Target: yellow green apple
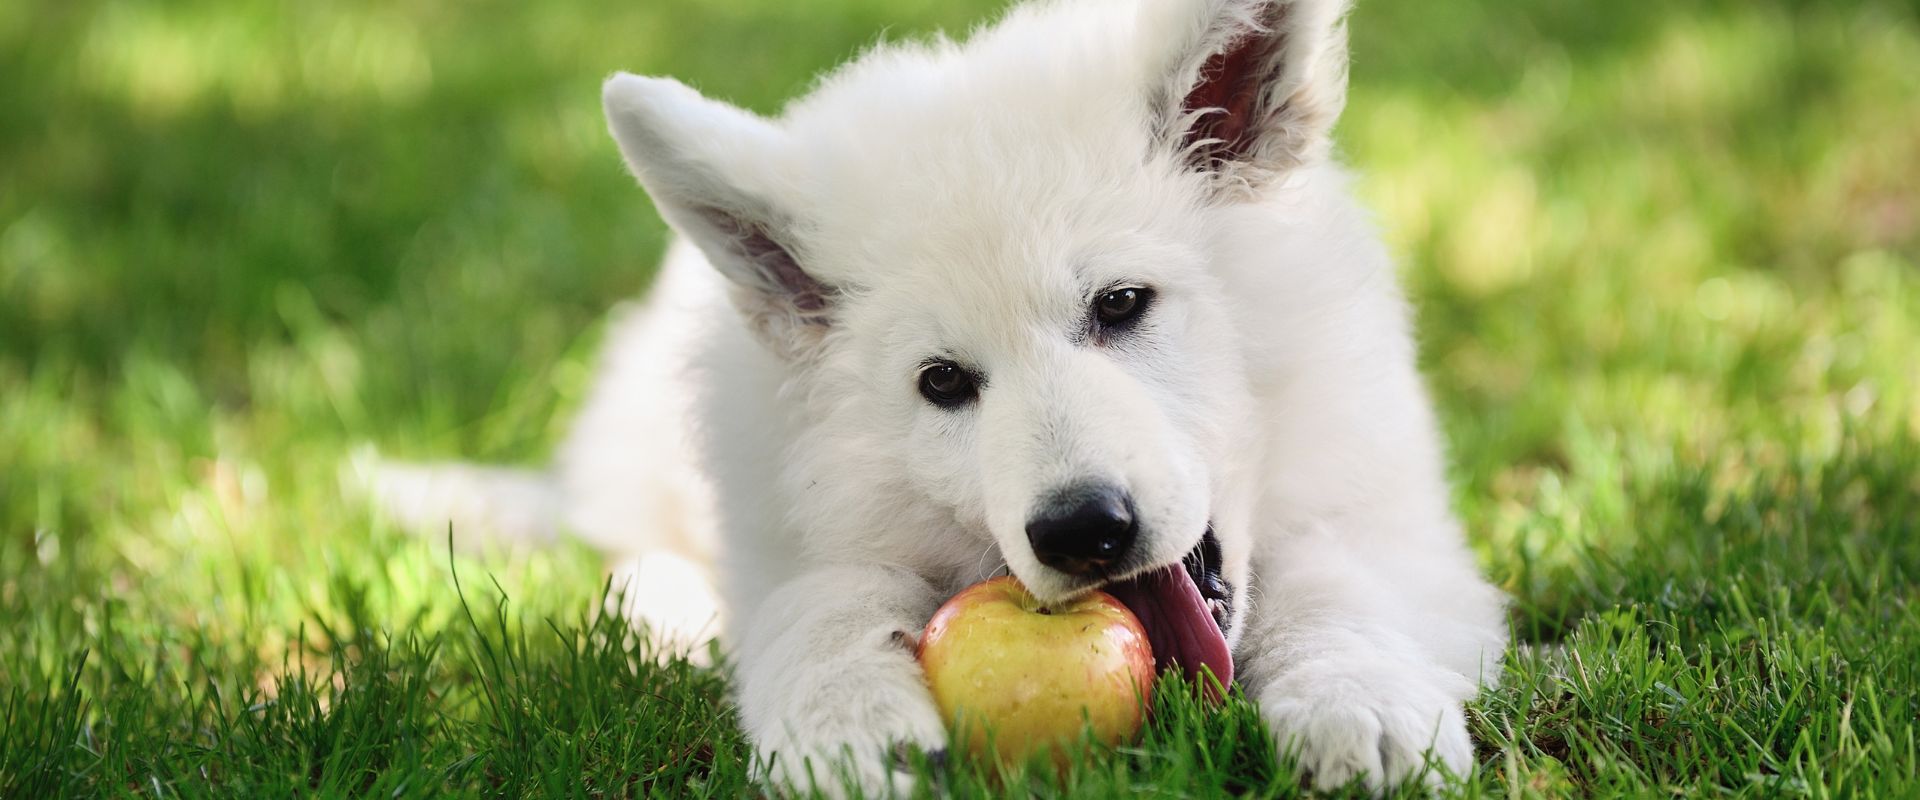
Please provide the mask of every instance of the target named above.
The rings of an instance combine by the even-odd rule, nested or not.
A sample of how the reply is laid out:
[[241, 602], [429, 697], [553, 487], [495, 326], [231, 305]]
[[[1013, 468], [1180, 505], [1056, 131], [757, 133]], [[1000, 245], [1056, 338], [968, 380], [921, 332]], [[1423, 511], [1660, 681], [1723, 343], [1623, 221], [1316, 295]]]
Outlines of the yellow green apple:
[[1059, 744], [1077, 739], [1087, 727], [1097, 740], [1114, 745], [1134, 738], [1143, 722], [1155, 677], [1155, 662], [1146, 632], [1129, 608], [1105, 592], [1092, 591], [1054, 605], [1043, 605], [1014, 577], [999, 577], [975, 584], [951, 598], [931, 618], [919, 643], [918, 655], [935, 699], [965, 752], [987, 754], [990, 730], [991, 752], [1004, 764], [1022, 762], [1042, 752], [1060, 753]]

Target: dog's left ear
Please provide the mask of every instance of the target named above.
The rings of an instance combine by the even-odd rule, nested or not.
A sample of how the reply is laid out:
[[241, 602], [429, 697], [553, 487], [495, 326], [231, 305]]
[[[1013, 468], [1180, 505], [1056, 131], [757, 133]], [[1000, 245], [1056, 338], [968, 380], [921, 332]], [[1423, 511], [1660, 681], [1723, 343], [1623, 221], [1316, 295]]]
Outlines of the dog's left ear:
[[1347, 43], [1344, 17], [1350, 0], [1145, 0], [1139, 31], [1159, 44], [1158, 82], [1152, 100], [1160, 111], [1161, 135], [1196, 169], [1214, 176], [1221, 187], [1256, 187], [1293, 168], [1326, 157], [1331, 129], [1344, 106], [1347, 80]]

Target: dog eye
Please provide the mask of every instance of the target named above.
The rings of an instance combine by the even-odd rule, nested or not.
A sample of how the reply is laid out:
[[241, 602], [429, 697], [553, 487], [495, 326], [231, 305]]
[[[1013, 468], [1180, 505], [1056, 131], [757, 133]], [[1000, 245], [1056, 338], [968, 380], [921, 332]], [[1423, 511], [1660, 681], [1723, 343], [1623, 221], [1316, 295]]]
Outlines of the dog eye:
[[1139, 316], [1147, 307], [1153, 295], [1153, 290], [1139, 287], [1126, 287], [1109, 291], [1099, 297], [1095, 304], [1095, 315], [1101, 325], [1107, 327], [1123, 326]]
[[974, 374], [954, 363], [941, 361], [929, 364], [921, 371], [919, 379], [919, 391], [929, 402], [944, 408], [954, 408], [973, 400], [978, 395], [978, 380]]

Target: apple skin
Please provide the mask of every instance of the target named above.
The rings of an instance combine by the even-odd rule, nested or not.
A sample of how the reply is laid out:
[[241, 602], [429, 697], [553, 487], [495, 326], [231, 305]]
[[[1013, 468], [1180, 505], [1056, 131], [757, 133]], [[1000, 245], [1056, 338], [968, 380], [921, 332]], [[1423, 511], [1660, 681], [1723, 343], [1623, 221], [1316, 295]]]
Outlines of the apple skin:
[[1097, 740], [1115, 745], [1132, 739], [1142, 726], [1155, 677], [1155, 663], [1146, 632], [1132, 613], [1111, 595], [1096, 590], [1046, 609], [1015, 577], [1000, 577], [975, 584], [951, 598], [932, 616], [919, 643], [918, 656], [933, 695], [951, 729], [964, 735], [966, 752], [985, 754], [988, 736], [983, 724], [991, 727], [994, 753], [1002, 764], [1019, 764], [1045, 749], [1061, 758], [1057, 745], [1080, 737], [1084, 720]]

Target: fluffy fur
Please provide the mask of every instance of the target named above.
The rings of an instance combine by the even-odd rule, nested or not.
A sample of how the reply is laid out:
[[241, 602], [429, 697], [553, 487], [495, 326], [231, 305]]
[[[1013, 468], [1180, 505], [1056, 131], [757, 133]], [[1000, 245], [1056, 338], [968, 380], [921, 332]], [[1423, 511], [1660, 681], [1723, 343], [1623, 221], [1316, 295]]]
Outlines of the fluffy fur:
[[[647, 305], [617, 323], [600, 381], [549, 476], [389, 467], [382, 491], [404, 518], [442, 524], [450, 516], [533, 537], [568, 528], [627, 558], [632, 573], [715, 582], [746, 728], [776, 781], [844, 775], [871, 789], [894, 783], [893, 746], [943, 747], [945, 732], [907, 643], [941, 601], [972, 581], [1009, 569], [1045, 599], [1086, 588], [1036, 560], [1023, 530], [1039, 502], [1063, 485], [1093, 479], [1128, 487], [1139, 509], [1141, 565], [1176, 562], [1213, 525], [1235, 596], [1229, 634], [1242, 687], [1323, 787], [1360, 777], [1379, 788], [1422, 774], [1427, 752], [1454, 773], [1473, 766], [1461, 704], [1494, 675], [1505, 638], [1500, 595], [1479, 577], [1449, 508], [1442, 453], [1390, 261], [1327, 144], [1345, 95], [1344, 5], [1340, 0], [1065, 0], [1021, 7], [965, 42], [881, 46], [831, 74], [777, 119], [760, 118], [665, 79], [615, 75], [603, 90], [610, 127], [634, 173], [681, 236]], [[1158, 292], [1141, 325], [1114, 342], [1084, 336], [1088, 303], [1119, 284]], [[954, 360], [984, 376], [977, 403], [940, 409], [916, 393], [917, 371], [930, 358]], [[693, 636], [716, 608], [646, 577], [635, 615]]]

